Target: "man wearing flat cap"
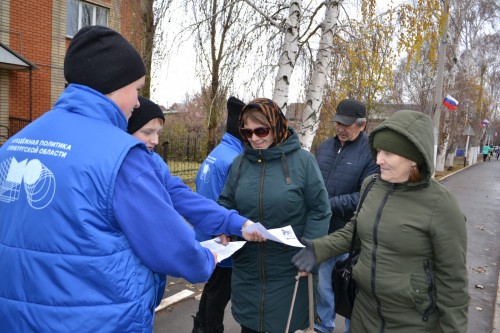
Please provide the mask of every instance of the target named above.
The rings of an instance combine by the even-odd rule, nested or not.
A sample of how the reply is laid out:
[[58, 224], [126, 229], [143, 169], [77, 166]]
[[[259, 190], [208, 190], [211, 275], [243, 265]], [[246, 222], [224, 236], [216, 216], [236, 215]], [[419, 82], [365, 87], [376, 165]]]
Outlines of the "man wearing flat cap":
[[[329, 234], [343, 228], [353, 215], [359, 199], [359, 191], [363, 180], [372, 174], [378, 173], [379, 169], [371, 154], [368, 143], [368, 137], [364, 131], [367, 123], [365, 105], [355, 99], [344, 99], [338, 104], [333, 121], [335, 128], [336, 136], [328, 139], [321, 143], [316, 153], [316, 157], [328, 192], [332, 215], [330, 223]], [[335, 328], [335, 306], [331, 275], [336, 262], [347, 257], [347, 253], [321, 263], [319, 270], [318, 300], [315, 327], [316, 332], [330, 333]], [[346, 318], [346, 333], [349, 329], [349, 322]]]

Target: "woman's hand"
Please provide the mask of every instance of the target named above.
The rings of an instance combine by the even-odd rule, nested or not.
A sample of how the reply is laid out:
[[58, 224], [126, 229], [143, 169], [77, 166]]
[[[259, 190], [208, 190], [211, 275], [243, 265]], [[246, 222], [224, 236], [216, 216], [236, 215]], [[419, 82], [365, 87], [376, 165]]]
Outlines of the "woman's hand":
[[224, 235], [226, 234], [222, 234], [218, 236], [220, 239], [220, 244], [225, 245], [227, 245], [231, 240], [230, 236]]
[[249, 226], [254, 223], [253, 221], [249, 220], [248, 220], [243, 224], [242, 229], [242, 235], [244, 239], [248, 241], [261, 242], [266, 241], [266, 237], [265, 239], [260, 233], [255, 231], [253, 232], [245, 232], [245, 228]]
[[301, 243], [306, 246], [298, 252], [292, 259], [292, 263], [298, 268], [300, 272], [310, 272], [315, 265], [316, 261], [316, 257], [313, 245], [310, 239], [305, 238], [301, 238]]
[[218, 262], [218, 257], [216, 252], [212, 250], [210, 250], [212, 253], [214, 257], [215, 263], [216, 266]]

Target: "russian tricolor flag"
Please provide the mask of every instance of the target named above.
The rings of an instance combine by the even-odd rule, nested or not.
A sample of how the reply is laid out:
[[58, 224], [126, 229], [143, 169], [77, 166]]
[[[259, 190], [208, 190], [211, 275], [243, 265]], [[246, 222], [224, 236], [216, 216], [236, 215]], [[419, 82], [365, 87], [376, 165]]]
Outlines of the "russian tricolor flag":
[[456, 110], [459, 103], [456, 99], [449, 95], [447, 95], [444, 100], [443, 103], [449, 110]]

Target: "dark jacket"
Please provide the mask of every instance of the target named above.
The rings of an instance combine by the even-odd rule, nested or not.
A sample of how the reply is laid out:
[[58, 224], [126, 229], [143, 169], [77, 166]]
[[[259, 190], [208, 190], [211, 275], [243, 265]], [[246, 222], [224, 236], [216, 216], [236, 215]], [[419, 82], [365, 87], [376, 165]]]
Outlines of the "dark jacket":
[[332, 215], [329, 229], [329, 233], [342, 228], [352, 217], [359, 199], [359, 192], [362, 181], [369, 175], [380, 172], [370, 152], [368, 144], [368, 136], [362, 131], [354, 141], [348, 141], [342, 146], [338, 137], [333, 137], [326, 140], [320, 145], [316, 153], [316, 158], [323, 177], [328, 194]]
[[[424, 180], [417, 183], [389, 183], [377, 178], [369, 191], [357, 218], [358, 242], [361, 252], [353, 273], [359, 289], [351, 319], [351, 333], [366, 332], [467, 332], [467, 314], [469, 301], [466, 262], [467, 240], [465, 218], [452, 194], [431, 177], [433, 173], [433, 126], [430, 118], [421, 113], [400, 111], [375, 129], [370, 136], [370, 147], [374, 133], [384, 128], [390, 128], [407, 137], [425, 157], [425, 164], [419, 168]], [[342, 230], [313, 242], [318, 263], [348, 250], [355, 221], [351, 221]], [[368, 179], [363, 183], [362, 192], [366, 186]]]
[[[263, 150], [255, 150], [247, 146], [243, 154], [234, 160], [225, 186], [218, 202], [227, 208], [235, 209], [255, 222], [260, 222], [268, 229], [278, 228], [291, 225], [298, 238], [304, 237], [312, 239], [326, 235], [330, 218], [330, 212], [327, 195], [316, 161], [310, 153], [302, 149], [296, 133], [290, 128], [291, 136], [281, 145]], [[284, 332], [292, 298], [297, 270], [290, 260], [300, 249], [272, 241], [261, 243], [247, 242], [244, 247], [233, 255], [232, 292], [231, 300], [233, 316], [239, 324], [257, 331], [276, 332]], [[307, 327], [308, 317], [307, 278], [301, 278], [291, 323], [290, 332]]]

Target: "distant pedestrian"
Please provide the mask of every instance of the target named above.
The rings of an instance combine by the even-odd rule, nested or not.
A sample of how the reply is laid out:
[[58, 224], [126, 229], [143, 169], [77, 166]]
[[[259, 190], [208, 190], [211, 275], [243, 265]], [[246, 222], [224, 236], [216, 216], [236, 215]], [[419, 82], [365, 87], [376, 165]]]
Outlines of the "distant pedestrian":
[[498, 160], [500, 155], [500, 146], [497, 146], [495, 149], [496, 156], [496, 160]]
[[492, 147], [488, 146], [490, 145], [485, 144], [482, 148], [483, 162], [485, 162], [488, 157], [489, 157], [492, 150]]

